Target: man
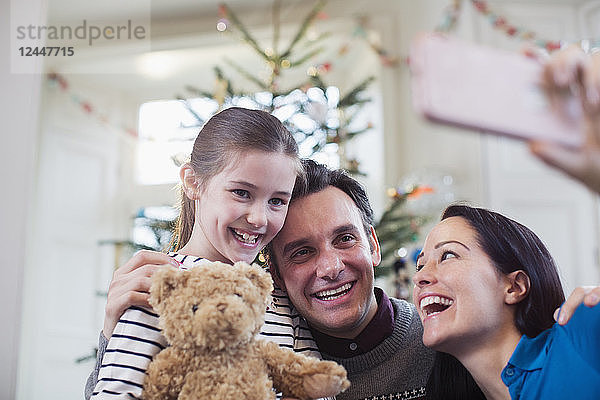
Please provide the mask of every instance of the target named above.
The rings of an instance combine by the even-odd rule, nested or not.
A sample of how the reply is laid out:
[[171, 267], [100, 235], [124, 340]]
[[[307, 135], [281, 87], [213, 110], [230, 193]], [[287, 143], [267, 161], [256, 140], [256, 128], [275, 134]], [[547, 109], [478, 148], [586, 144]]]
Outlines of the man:
[[364, 190], [358, 182], [341, 171], [334, 171], [308, 160], [305, 164], [307, 175], [306, 184], [296, 183], [284, 226], [268, 247], [272, 275], [276, 283], [286, 290], [291, 301], [307, 322], [323, 358], [338, 362], [347, 369], [351, 387], [336, 399], [415, 399], [423, 396], [424, 388], [433, 360], [433, 352], [422, 345], [422, 326], [414, 306], [406, 301], [388, 298], [382, 290], [374, 287], [374, 269], [381, 260], [380, 248], [373, 226], [373, 213]]
[[[422, 327], [414, 306], [404, 301], [388, 298], [382, 290], [374, 287], [374, 269], [380, 261], [379, 243], [373, 228], [373, 213], [364, 190], [358, 182], [341, 171], [333, 171], [322, 165], [309, 161], [304, 161], [307, 177], [305, 182], [297, 181], [284, 227], [268, 247], [274, 281], [287, 291], [288, 296], [307, 324], [324, 358], [338, 362], [347, 369], [351, 387], [336, 399], [416, 399], [422, 397], [434, 354], [421, 343]], [[171, 257], [155, 252], [140, 252], [116, 272], [110, 287], [103, 333], [109, 336], [123, 311], [132, 305], [147, 305], [148, 278], [160, 264], [169, 264]], [[589, 290], [577, 288], [561, 312], [570, 316]], [[596, 287], [585, 299], [588, 306], [598, 302], [592, 297], [600, 295], [600, 290]], [[86, 398], [90, 396], [97, 377], [92, 372], [86, 390]], [[102, 358], [107, 339], [101, 334], [98, 364]]]

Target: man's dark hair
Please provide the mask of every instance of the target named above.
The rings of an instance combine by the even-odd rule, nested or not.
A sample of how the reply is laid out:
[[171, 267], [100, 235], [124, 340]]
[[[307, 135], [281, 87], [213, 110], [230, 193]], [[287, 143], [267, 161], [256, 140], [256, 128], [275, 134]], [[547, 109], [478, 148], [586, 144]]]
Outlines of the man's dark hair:
[[[374, 223], [373, 211], [370, 204], [364, 187], [344, 170], [338, 169], [333, 170], [324, 165], [308, 159], [303, 159], [302, 164], [305, 174], [299, 174], [296, 180], [290, 202], [290, 206], [297, 200], [312, 194], [317, 193], [331, 187], [337, 188], [349, 196], [358, 208], [366, 235], [370, 238], [370, 230]], [[270, 242], [264, 250], [270, 265], [277, 273], [277, 267], [271, 244]], [[369, 242], [372, 251], [373, 249], [373, 243]]]
[[299, 177], [296, 181], [290, 203], [307, 196], [324, 190], [330, 186], [338, 188], [351, 198], [359, 210], [367, 236], [370, 234], [370, 229], [374, 222], [373, 211], [369, 202], [368, 197], [364, 188], [357, 180], [348, 175], [346, 171], [339, 169], [333, 170], [324, 165], [308, 159], [301, 161], [305, 172], [304, 177]]

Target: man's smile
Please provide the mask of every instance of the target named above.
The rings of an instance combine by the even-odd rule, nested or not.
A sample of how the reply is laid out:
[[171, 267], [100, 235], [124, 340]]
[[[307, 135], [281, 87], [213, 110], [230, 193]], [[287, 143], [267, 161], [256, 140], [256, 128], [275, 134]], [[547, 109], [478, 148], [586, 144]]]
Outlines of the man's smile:
[[350, 282], [343, 285], [337, 288], [320, 291], [313, 294], [313, 296], [320, 300], [329, 301], [337, 299], [347, 294], [352, 288], [356, 282], [355, 280], [354, 282]]

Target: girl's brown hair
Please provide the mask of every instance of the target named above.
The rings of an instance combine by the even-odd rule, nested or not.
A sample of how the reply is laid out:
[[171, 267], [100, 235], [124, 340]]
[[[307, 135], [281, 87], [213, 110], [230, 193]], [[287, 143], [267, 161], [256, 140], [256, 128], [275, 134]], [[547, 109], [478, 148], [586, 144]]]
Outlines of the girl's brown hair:
[[[301, 174], [302, 169], [298, 155], [298, 146], [293, 137], [278, 119], [267, 112], [236, 107], [232, 107], [224, 110], [211, 117], [201, 129], [194, 143], [190, 159], [190, 163], [198, 180], [198, 185], [204, 185], [214, 176], [220, 172], [241, 153], [252, 150], [285, 154], [296, 160], [298, 173]], [[177, 251], [189, 241], [195, 221], [195, 212], [194, 201], [187, 197], [181, 187], [180, 194], [180, 212], [170, 246], [172, 251]]]

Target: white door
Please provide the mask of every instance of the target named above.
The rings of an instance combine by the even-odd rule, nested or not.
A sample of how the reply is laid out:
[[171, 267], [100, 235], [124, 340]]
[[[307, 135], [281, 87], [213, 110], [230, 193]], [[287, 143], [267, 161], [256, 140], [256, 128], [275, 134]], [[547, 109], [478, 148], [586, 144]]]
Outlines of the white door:
[[[91, 353], [95, 345], [103, 310], [104, 298], [96, 293], [105, 289], [112, 269], [112, 261], [105, 249], [98, 244], [100, 240], [112, 237], [117, 178], [117, 142], [114, 134], [97, 128], [74, 130], [73, 126], [94, 126], [91, 122], [80, 124], [77, 118], [63, 119], [64, 123], [43, 128], [41, 135], [37, 181], [31, 225], [32, 234], [28, 243], [28, 262], [25, 269], [23, 304], [23, 319], [17, 392], [17, 399], [82, 399], [85, 380], [93, 365], [93, 361], [77, 364], [76, 359]], [[81, 114], [73, 116], [81, 118]]]

